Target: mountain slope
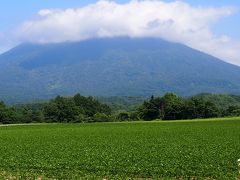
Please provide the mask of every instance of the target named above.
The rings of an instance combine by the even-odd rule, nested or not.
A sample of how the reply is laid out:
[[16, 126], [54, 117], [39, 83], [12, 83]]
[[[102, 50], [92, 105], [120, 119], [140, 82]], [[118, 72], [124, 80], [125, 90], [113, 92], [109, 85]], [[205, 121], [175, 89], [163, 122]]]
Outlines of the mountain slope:
[[175, 92], [180, 95], [190, 95], [204, 92], [215, 93], [227, 93], [240, 94], [240, 67], [226, 63], [218, 59], [180, 44], [168, 42], [160, 39], [144, 38], [135, 39], [127, 38], [107, 38], [105, 39], [94, 39], [81, 42], [40, 45], [36, 44], [22, 44], [5, 53], [0, 56], [0, 98], [9, 102], [23, 101], [53, 97], [58, 94], [67, 95], [79, 92], [85, 95], [104, 96], [148, 96], [153, 94], [160, 95], [168, 91]]

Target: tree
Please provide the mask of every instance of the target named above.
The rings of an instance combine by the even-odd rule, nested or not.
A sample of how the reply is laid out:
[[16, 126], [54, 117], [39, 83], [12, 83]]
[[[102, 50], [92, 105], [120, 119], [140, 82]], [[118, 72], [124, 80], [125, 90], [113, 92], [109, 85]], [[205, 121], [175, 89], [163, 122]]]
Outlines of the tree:
[[51, 121], [52, 122], [68, 122], [76, 120], [77, 117], [79, 112], [74, 103], [72, 99], [68, 98], [60, 97], [62, 96], [57, 96], [54, 100], [50, 101], [44, 108], [44, 112], [45, 118]]
[[203, 99], [199, 97], [193, 97], [189, 99], [185, 100], [182, 98], [173, 93], [166, 93], [163, 97], [159, 97], [155, 98], [152, 96], [149, 101], [146, 101], [142, 104], [138, 110], [140, 118], [141, 118], [145, 120], [151, 120], [160, 118], [166, 120], [188, 119], [201, 118], [206, 118], [217, 117], [220, 115], [219, 110], [215, 104], [209, 101]]
[[3, 123], [5, 116], [4, 111], [5, 113], [5, 105], [1, 100], [0, 105], [0, 123]]
[[109, 122], [110, 120], [109, 116], [107, 116], [107, 115], [103, 113], [97, 112], [94, 116], [93, 118], [94, 122]]
[[73, 97], [69, 97], [67, 98], [59, 96], [58, 96], [45, 105], [43, 112], [46, 119], [51, 122], [79, 122], [95, 120], [94, 119], [94, 117], [98, 112], [98, 117], [95, 117], [95, 118], [99, 118], [100, 113], [103, 120], [103, 116], [107, 116], [111, 114], [111, 110], [109, 106], [102, 104], [97, 100], [92, 97], [86, 97], [79, 95], [81, 94], [77, 94]]
[[162, 98], [160, 102], [162, 103], [161, 106], [161, 114], [163, 119], [168, 120], [182, 119], [183, 104], [183, 100], [175, 94], [173, 93], [166, 93]]
[[184, 118], [187, 119], [203, 118], [207, 118], [218, 117], [220, 114], [219, 110], [215, 104], [200, 97], [192, 97], [191, 99], [187, 100], [186, 105], [185, 103]]
[[226, 111], [225, 114], [227, 116], [240, 116], [240, 106], [229, 106]]
[[79, 109], [80, 113], [82, 113], [89, 117], [93, 117], [96, 113], [100, 112], [101, 113], [105, 113], [103, 114], [109, 115], [111, 114], [111, 110], [109, 106], [105, 104], [100, 103], [99, 101], [90, 96], [91, 97], [86, 97], [79, 95], [81, 94], [76, 94], [73, 98], [73, 100], [75, 104]]
[[0, 102], [0, 123], [7, 124], [16, 123], [17, 119], [16, 118], [16, 113], [14, 108], [9, 108], [3, 103], [5, 102]]
[[117, 115], [116, 119], [119, 121], [128, 121], [129, 119], [130, 118], [128, 113], [126, 112], [121, 112]]
[[138, 110], [139, 114], [139, 116], [141, 119], [150, 121], [151, 120], [158, 119], [160, 116], [159, 109], [154, 103], [154, 97], [152, 97], [150, 101], [146, 101], [140, 106]]

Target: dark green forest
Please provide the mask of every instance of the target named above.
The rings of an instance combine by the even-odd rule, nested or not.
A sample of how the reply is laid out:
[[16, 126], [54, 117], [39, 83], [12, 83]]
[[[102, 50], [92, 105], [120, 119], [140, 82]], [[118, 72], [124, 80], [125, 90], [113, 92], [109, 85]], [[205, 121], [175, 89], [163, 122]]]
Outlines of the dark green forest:
[[180, 97], [173, 93], [167, 93], [161, 97], [155, 97], [153, 96], [149, 98], [137, 97], [117, 97], [101, 98], [87, 97], [77, 94], [72, 97], [65, 97], [59, 96], [46, 102], [26, 104], [20, 104], [12, 106], [7, 106], [4, 102], [0, 102], [0, 123], [3, 124], [26, 123], [67, 123], [104, 122], [135, 121], [143, 120], [147, 121], [156, 120], [171, 120], [192, 119], [236, 116], [240, 116], [240, 97], [233, 95], [207, 94], [201, 94], [190, 97]]

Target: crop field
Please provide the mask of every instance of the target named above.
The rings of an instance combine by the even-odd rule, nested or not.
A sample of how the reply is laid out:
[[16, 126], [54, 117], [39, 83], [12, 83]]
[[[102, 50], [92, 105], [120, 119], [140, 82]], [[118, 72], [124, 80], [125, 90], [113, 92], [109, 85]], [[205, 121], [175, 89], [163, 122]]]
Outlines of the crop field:
[[240, 159], [240, 118], [231, 118], [227, 119], [200, 120], [188, 121], [152, 122], [110, 123], [82, 124], [54, 124], [7, 126], [0, 126], [0, 179], [89, 179], [186, 179], [190, 178], [195, 179], [235, 179], [239, 176], [238, 171], [237, 160]]

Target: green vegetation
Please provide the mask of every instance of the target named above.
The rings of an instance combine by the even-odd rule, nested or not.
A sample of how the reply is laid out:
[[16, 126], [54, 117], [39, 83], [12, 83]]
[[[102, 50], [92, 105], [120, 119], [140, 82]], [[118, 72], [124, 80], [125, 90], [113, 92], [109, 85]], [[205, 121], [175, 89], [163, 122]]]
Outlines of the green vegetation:
[[[189, 99], [184, 99], [172, 93], [168, 93], [163, 96], [164, 97], [160, 97], [154, 98], [153, 95], [149, 101], [145, 101], [141, 107], [139, 109], [139, 114], [141, 119], [148, 120], [160, 119], [169, 120], [189, 119], [204, 118], [221, 117], [225, 115], [227, 115], [231, 115], [230, 112], [227, 114], [227, 112], [223, 114], [217, 106], [211, 101], [206, 100], [198, 96], [193, 97]], [[236, 108], [240, 109], [240, 106]]]
[[200, 118], [229, 117], [240, 116], [240, 96], [209, 94], [202, 94], [187, 98], [180, 97], [172, 93], [167, 93], [161, 97], [155, 97], [153, 96], [149, 99], [144, 101], [143, 98], [135, 97], [122, 97], [101, 98], [85, 97], [78, 94], [72, 97], [63, 97], [59, 96], [49, 101], [42, 103], [38, 103], [18, 105], [11, 107], [6, 106], [2, 101], [0, 104], [0, 123], [4, 124], [25, 123], [31, 123], [33, 122], [38, 123], [42, 122], [53, 123], [66, 123], [73, 122], [77, 123], [94, 122], [110, 122], [133, 121], [145, 120], [148, 121], [159, 119], [168, 120], [195, 119]]
[[[75, 179], [81, 177], [88, 179], [118, 178], [186, 178], [235, 179], [237, 175], [237, 161], [240, 157], [240, 118], [214, 119], [209, 120], [205, 118], [232, 116], [240, 116], [240, 100], [239, 96], [209, 94], [203, 94], [186, 98], [180, 97], [172, 93], [168, 93], [161, 97], [152, 97], [144, 101], [140, 98], [129, 97], [117, 98], [101, 98], [85, 97], [78, 94], [72, 97], [63, 97], [59, 96], [47, 102], [18, 105], [11, 107], [0, 102], [0, 124], [27, 123], [63, 123], [61, 124], [35, 124], [15, 126], [9, 125], [0, 127], [0, 178], [7, 179], [18, 177], [25, 179], [32, 178], [54, 178]], [[139, 121], [124, 123], [92, 123], [95, 122], [121, 122], [123, 121]], [[152, 121], [147, 123], [139, 120]], [[168, 121], [181, 119], [183, 121]], [[196, 119], [190, 121], [183, 119]]]
[[109, 179], [114, 178], [118, 179], [135, 178], [152, 178], [177, 179], [181, 178], [185, 179], [189, 178], [202, 179], [234, 179], [238, 176], [237, 165], [237, 160], [240, 156], [240, 118], [231, 118], [226, 119], [183, 121], [157, 122], [102, 123], [84, 124], [55, 124], [8, 126], [0, 126], [0, 179], [10, 179], [15, 177], [24, 179], [37, 178], [79, 179], [81, 177], [88, 179]]
[[[114, 96], [110, 97], [97, 97], [98, 100], [103, 103], [106, 104], [111, 108], [112, 112], [116, 113], [125, 112], [131, 112], [136, 111], [137, 107], [141, 104], [146, 100], [149, 98], [147, 97], [138, 97], [120, 96]], [[239, 99], [239, 103], [240, 105], [240, 101]]]
[[72, 122], [99, 122], [108, 121], [111, 110], [109, 106], [101, 103], [97, 100], [92, 97], [85, 97], [78, 94], [74, 95], [76, 96], [70, 97], [65, 97], [57, 96], [56, 98], [44, 103], [30, 104], [22, 105], [18, 105], [14, 107], [10, 107], [6, 106], [2, 101], [0, 104], [0, 123], [5, 124], [24, 123], [28, 123], [32, 122], [37, 123], [46, 122], [50, 123], [55, 122], [65, 123]]

